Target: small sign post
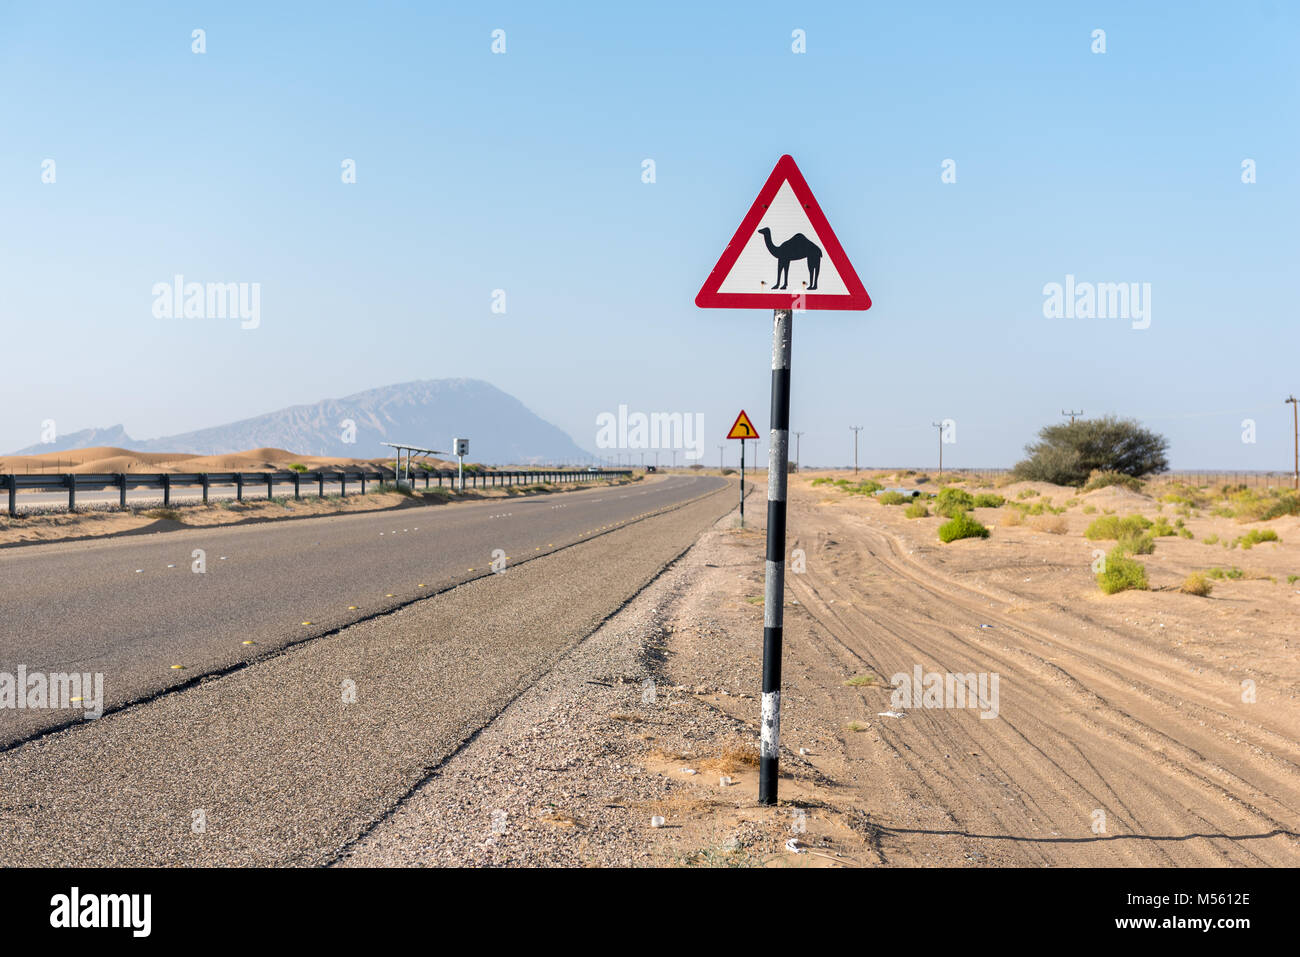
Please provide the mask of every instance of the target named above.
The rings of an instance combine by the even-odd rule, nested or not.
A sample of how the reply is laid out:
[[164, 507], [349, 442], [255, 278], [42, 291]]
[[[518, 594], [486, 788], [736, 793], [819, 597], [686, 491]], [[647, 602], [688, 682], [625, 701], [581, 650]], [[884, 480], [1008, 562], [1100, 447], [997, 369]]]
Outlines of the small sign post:
[[458, 492], [463, 493], [464, 489], [463, 478], [463, 457], [469, 453], [469, 440], [461, 438], [454, 438], [453, 443], [453, 447], [458, 460]]
[[[792, 322], [793, 312], [816, 309], [866, 310], [872, 302], [791, 156], [782, 156], [695, 299], [701, 308], [772, 308], [774, 312], [764, 608], [764, 641], [760, 741], [759, 804], [777, 804], [784, 580]], [[795, 262], [805, 265], [808, 278], [788, 292], [790, 269]], [[742, 440], [742, 526], [743, 522], [743, 436]]]
[[744, 528], [745, 472], [745, 440], [758, 437], [756, 431], [743, 408], [726, 436], [727, 440], [741, 440], [740, 469], [740, 528]]

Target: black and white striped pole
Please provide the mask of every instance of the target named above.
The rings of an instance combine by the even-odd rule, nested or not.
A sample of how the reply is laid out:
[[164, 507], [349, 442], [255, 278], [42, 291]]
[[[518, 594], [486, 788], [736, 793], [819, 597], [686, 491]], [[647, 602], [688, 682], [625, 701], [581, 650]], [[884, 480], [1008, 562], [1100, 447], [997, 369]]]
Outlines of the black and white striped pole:
[[777, 804], [780, 731], [781, 664], [782, 660], [785, 554], [790, 372], [792, 325], [792, 309], [776, 309], [774, 315], [771, 398], [764, 608], [764, 637], [762, 681], [759, 798], [760, 805]]

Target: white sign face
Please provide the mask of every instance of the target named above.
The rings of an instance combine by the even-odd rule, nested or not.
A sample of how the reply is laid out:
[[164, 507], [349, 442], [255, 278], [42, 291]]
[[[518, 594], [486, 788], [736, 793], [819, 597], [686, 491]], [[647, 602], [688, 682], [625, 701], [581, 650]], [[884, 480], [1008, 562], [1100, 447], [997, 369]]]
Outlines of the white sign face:
[[747, 308], [809, 310], [866, 310], [872, 301], [792, 157], [782, 156], [695, 298], [696, 305], [705, 308]]
[[719, 293], [814, 292], [824, 295], [848, 296], [850, 291], [831, 260], [825, 253], [826, 246], [787, 181], [781, 186], [730, 270], [719, 286]]

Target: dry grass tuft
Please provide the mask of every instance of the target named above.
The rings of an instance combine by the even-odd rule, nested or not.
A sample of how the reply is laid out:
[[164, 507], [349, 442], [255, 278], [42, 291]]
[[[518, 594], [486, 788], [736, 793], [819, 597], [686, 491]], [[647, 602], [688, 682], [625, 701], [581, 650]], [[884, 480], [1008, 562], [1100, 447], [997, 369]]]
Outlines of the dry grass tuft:
[[736, 742], [725, 745], [718, 754], [699, 761], [699, 769], [715, 771], [722, 774], [730, 774], [745, 770], [758, 768], [760, 756], [758, 748], [750, 742]]
[[1031, 524], [1034, 529], [1052, 534], [1059, 535], [1065, 534], [1068, 529], [1068, 523], [1063, 516], [1058, 515], [1043, 514], [1034, 517]]

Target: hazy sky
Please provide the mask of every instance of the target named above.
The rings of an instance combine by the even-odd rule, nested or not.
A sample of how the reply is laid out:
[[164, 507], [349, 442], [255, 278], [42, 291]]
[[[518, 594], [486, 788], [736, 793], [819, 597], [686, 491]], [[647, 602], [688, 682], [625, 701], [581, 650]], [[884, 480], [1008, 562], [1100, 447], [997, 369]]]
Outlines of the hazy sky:
[[[807, 463], [847, 463], [858, 424], [864, 463], [930, 465], [936, 454], [935, 420], [958, 423], [945, 465], [1011, 465], [1038, 427], [1070, 408], [1135, 416], [1170, 437], [1175, 467], [1289, 468], [1292, 391], [1300, 390], [1295, 288], [1300, 161], [1297, 102], [1300, 25], [1294, 4], [1250, 1], [1218, 4], [776, 3], [519, 4], [141, 3], [5, 3], [0, 9], [0, 451], [36, 442], [46, 418], [63, 432], [121, 422], [140, 439], [212, 425], [281, 407], [416, 378], [471, 376], [492, 381], [593, 449], [601, 411], [703, 412], [708, 463], [740, 406], [767, 430], [771, 312], [697, 310], [692, 299], [780, 155], [792, 153], [875, 302], [868, 313], [813, 312], [795, 317], [792, 415]], [[260, 325], [245, 330], [237, 319], [155, 318], [153, 286], [180, 273], [188, 281], [261, 283]], [[1045, 318], [1044, 286], [1075, 281], [1150, 283], [1150, 327], [1123, 319]], [[1241, 441], [1245, 418], [1256, 420], [1258, 442]], [[807, 53], [792, 52], [792, 31], [804, 30]], [[356, 161], [356, 183], [341, 182], [345, 159]], [[1241, 182], [1245, 159], [1255, 161], [1257, 183]], [[1106, 53], [1093, 53], [1093, 30], [1105, 30]], [[206, 53], [191, 52], [196, 28], [205, 30]], [[491, 52], [495, 29], [505, 30], [505, 54]], [[655, 161], [655, 183], [642, 182], [643, 160]], [[505, 314], [491, 312], [496, 289], [505, 290]], [[946, 159], [955, 161], [956, 183], [941, 181]], [[54, 159], [55, 183], [42, 182], [44, 160]]]

